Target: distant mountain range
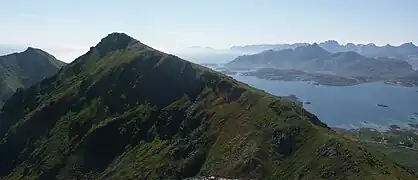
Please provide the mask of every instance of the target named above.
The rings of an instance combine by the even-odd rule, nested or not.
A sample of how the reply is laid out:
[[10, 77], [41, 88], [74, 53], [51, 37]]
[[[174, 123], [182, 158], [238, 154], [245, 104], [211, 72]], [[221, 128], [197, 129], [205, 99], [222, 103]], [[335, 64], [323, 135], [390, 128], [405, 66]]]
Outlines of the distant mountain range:
[[294, 49], [301, 46], [307, 46], [311, 44], [307, 43], [295, 43], [293, 44], [258, 44], [252, 45], [236, 46], [232, 46], [229, 50], [233, 52], [239, 52], [247, 54], [253, 54], [261, 52], [267, 50], [277, 50], [290, 49]]
[[[399, 46], [385, 45], [387, 46], [378, 46], [373, 43], [365, 44], [358, 44], [348, 43], [345, 45], [340, 44], [334, 40], [329, 40], [324, 42], [319, 43], [318, 45], [328, 51], [333, 53], [338, 52], [344, 52], [353, 51], [368, 57], [389, 57], [403, 59], [407, 58], [410, 55], [418, 55], [418, 47], [411, 42], [403, 44]], [[258, 53], [263, 51], [272, 49], [273, 50], [294, 49], [297, 47], [311, 45], [308, 43], [295, 43], [293, 44], [270, 44], [254, 45], [238, 46], [234, 46], [230, 48], [231, 51], [235, 51], [251, 53]]]
[[399, 46], [385, 45], [387, 46], [378, 46], [372, 43], [366, 44], [367, 45], [361, 44], [357, 44], [349, 43], [345, 45], [341, 45], [336, 41], [330, 40], [319, 44], [323, 48], [330, 52], [344, 52], [353, 51], [361, 54], [368, 57], [387, 57], [405, 60], [411, 55], [418, 55], [418, 48], [412, 43], [405, 43]]
[[[276, 97], [237, 81], [232, 78], [204, 67], [156, 50], [122, 33], [112, 33], [100, 41], [97, 45], [49, 78], [27, 88], [18, 91], [6, 102], [0, 112], [0, 179], [18, 180], [24, 179], [183, 179], [192, 177], [211, 176], [241, 179], [416, 179], [415, 175], [404, 167], [378, 152], [370, 151], [357, 142], [336, 133], [323, 123], [318, 118], [287, 98]], [[8, 58], [11, 61], [22, 56], [27, 64], [35, 67], [38, 74], [44, 71], [55, 72], [62, 63], [39, 51], [31, 49], [21, 54], [16, 54]], [[27, 61], [31, 60], [37, 62], [34, 57], [44, 64], [43, 68]], [[320, 56], [330, 56], [325, 50]], [[59, 66], [47, 71], [52, 64]]]
[[[348, 43], [343, 45], [334, 40], [330, 40], [323, 42], [317, 44], [327, 51], [332, 53], [341, 52], [346, 52], [353, 51], [358, 53], [364, 56], [373, 58], [380, 57], [386, 57], [406, 61], [411, 64], [414, 68], [418, 69], [418, 47], [411, 43], [405, 43], [399, 46], [385, 45], [387, 46], [378, 46], [372, 43], [366, 44], [358, 44]], [[228, 49], [216, 49], [208, 47], [200, 47], [196, 46], [192, 48], [189, 48], [177, 54], [181, 56], [187, 54], [190, 60], [198, 59], [204, 57], [205, 62], [224, 62], [226, 58], [231, 57], [236, 57], [242, 55], [256, 54], [268, 50], [272, 50], [277, 51], [287, 49], [294, 49], [298, 47], [312, 45], [308, 43], [296, 43], [292, 44], [261, 44], [238, 46], [233, 46]], [[228, 56], [222, 56], [222, 59], [218, 60], [218, 56], [213, 56], [213, 54], [228, 54]], [[230, 61], [234, 58], [232, 58], [228, 61]]]
[[231, 51], [228, 49], [217, 49], [209, 47], [194, 46], [185, 49], [176, 53], [175, 54], [184, 59], [197, 63], [226, 63], [230, 61], [240, 55], [244, 55], [244, 53], [236, 51]]
[[15, 53], [3, 56], [0, 56], [0, 106], [19, 88], [25, 88], [30, 86], [38, 82], [47, 77], [54, 75], [65, 63], [56, 59], [55, 57], [39, 49], [31, 48], [31, 47], [20, 53]]
[[264, 67], [284, 69], [296, 69], [311, 72], [327, 72], [339, 75], [348, 76], [403, 76], [412, 72], [413, 70], [412, 66], [405, 61], [383, 57], [370, 58], [353, 51], [330, 53], [318, 44], [314, 43], [315, 44], [304, 46], [300, 46], [293, 49], [277, 50], [268, 50], [257, 54], [240, 56], [227, 64], [228, 68], [257, 68]]

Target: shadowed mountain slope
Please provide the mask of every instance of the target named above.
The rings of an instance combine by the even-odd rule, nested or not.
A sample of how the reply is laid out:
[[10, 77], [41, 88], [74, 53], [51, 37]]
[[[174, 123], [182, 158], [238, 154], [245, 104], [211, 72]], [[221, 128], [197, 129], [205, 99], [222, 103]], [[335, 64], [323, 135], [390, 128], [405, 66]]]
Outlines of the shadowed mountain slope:
[[379, 154], [371, 152], [333, 132], [315, 116], [309, 113], [293, 102], [266, 93], [248, 86], [231, 78], [174, 56], [157, 51], [124, 34], [114, 33], [103, 39], [98, 45], [53, 76], [27, 89], [17, 91], [5, 104], [0, 114], [1, 125], [0, 130], [0, 176], [9, 179], [179, 179], [197, 176], [210, 176], [252, 179], [415, 179], [414, 175]]
[[0, 108], [6, 100], [15, 92], [17, 88], [24, 88], [28, 87], [33, 84], [39, 82], [44, 78], [49, 77], [55, 74], [65, 63], [58, 60], [51, 55], [39, 49], [29, 47], [23, 52], [19, 53], [15, 53], [3, 56], [0, 56]]

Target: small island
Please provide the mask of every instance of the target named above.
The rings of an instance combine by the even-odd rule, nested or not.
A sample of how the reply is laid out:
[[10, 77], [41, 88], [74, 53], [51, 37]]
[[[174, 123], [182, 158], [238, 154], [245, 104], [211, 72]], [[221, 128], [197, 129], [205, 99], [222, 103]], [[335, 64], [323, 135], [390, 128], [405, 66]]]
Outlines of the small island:
[[310, 101], [306, 101], [305, 104], [311, 104], [311, 102]]
[[248, 72], [243, 73], [243, 75], [248, 76], [254, 76], [263, 79], [272, 80], [295, 81], [311, 81], [313, 85], [317, 85], [340, 86], [348, 86], [355, 85], [368, 82], [372, 82], [373, 80], [372, 78], [362, 77], [346, 77], [329, 74], [316, 73], [312, 73], [299, 70], [291, 69], [279, 69], [267, 68], [263, 68], [256, 71]]
[[381, 104], [377, 104], [377, 106], [382, 107], [390, 107], [387, 105]]

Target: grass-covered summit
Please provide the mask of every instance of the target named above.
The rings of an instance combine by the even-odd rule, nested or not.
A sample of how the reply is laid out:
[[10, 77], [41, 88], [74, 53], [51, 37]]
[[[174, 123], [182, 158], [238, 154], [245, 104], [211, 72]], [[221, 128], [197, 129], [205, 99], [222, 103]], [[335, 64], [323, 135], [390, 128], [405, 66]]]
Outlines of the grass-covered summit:
[[0, 56], [0, 108], [6, 100], [19, 88], [24, 88], [28, 87], [33, 84], [40, 82], [44, 78], [49, 77], [55, 74], [65, 63], [58, 60], [53, 56], [42, 50], [29, 47], [24, 52], [9, 54], [10, 55]]
[[16, 92], [4, 106], [0, 115], [0, 176], [9, 179], [179, 179], [197, 176], [216, 176], [233, 178], [276, 179], [414, 179], [414, 176], [390, 160], [373, 153], [336, 134], [314, 116], [292, 102], [250, 87], [231, 78], [168, 54], [157, 51], [124, 34], [114, 33], [103, 39], [99, 44], [67, 66], [54, 76], [30, 88]]

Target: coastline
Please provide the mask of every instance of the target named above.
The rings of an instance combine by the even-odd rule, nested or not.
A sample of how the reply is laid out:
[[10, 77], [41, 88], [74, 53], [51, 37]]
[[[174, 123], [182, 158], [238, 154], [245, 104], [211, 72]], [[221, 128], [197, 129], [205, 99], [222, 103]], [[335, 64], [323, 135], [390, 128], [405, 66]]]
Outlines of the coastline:
[[366, 77], [360, 77], [340, 76], [328, 74], [312, 73], [296, 70], [272, 70], [264, 71], [257, 70], [259, 71], [250, 71], [242, 73], [243, 76], [253, 76], [262, 79], [268, 80], [291, 81], [308, 81], [313, 82], [317, 85], [332, 86], [352, 86], [361, 84], [382, 82], [382, 83], [393, 86], [410, 87], [418, 87], [418, 83], [410, 82], [403, 80], [399, 80], [386, 78]]

